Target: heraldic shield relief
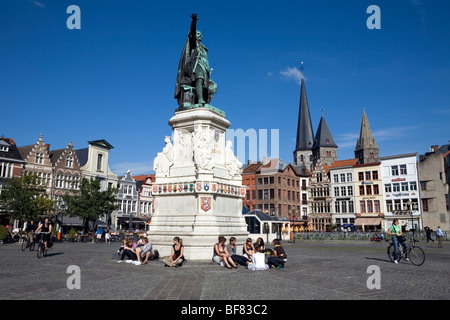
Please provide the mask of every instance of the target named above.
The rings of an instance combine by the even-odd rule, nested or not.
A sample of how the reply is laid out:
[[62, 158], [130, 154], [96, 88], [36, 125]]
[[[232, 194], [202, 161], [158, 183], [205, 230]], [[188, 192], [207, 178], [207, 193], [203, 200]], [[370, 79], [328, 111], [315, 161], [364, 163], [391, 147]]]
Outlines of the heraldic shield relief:
[[200, 197], [201, 205], [201, 209], [206, 212], [210, 210], [211, 208], [211, 197]]

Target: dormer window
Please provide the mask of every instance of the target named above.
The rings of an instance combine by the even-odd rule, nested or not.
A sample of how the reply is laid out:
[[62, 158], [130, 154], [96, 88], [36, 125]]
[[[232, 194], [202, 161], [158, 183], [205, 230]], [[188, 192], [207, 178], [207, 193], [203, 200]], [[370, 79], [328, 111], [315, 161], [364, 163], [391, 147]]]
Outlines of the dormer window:
[[9, 151], [9, 147], [4, 145], [0, 145], [0, 151], [4, 152], [8, 152]]

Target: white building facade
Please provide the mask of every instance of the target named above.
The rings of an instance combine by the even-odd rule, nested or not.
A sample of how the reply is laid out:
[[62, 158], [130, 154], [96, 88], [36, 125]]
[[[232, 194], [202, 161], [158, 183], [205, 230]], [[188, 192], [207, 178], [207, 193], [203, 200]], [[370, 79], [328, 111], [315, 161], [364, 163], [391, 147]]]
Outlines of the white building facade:
[[398, 218], [403, 230], [408, 231], [412, 229], [416, 229], [423, 230], [421, 214], [422, 210], [420, 201], [419, 190], [419, 185], [417, 165], [417, 153], [397, 155], [381, 158], [383, 189], [383, 199], [385, 212], [384, 227], [386, 231], [393, 222], [393, 219]]
[[358, 159], [350, 159], [352, 160], [335, 161], [330, 168], [331, 191], [332, 197], [332, 204], [331, 208], [333, 216], [333, 221], [338, 227], [347, 228], [355, 223], [356, 216], [355, 205], [355, 187], [354, 166]]
[[132, 177], [132, 173], [128, 170], [125, 176], [120, 180], [120, 184], [118, 189], [117, 198], [118, 209], [115, 215], [115, 219], [114, 223], [116, 228], [118, 227], [121, 229], [130, 229], [130, 221], [133, 228], [133, 223], [137, 221], [138, 217], [138, 192], [136, 186], [136, 181]]

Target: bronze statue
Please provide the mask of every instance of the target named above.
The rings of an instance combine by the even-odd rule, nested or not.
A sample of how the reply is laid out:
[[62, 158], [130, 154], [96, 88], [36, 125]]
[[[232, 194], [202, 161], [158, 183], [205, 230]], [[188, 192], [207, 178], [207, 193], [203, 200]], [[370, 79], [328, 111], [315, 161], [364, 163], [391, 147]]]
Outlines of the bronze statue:
[[179, 64], [176, 83], [175, 94], [175, 99], [178, 101], [179, 107], [177, 111], [199, 107], [209, 104], [217, 90], [217, 85], [210, 78], [212, 70], [209, 65], [207, 54], [208, 50], [202, 43], [202, 33], [196, 29], [196, 25], [198, 18], [196, 13], [191, 13], [192, 20], [188, 37], [183, 49]]

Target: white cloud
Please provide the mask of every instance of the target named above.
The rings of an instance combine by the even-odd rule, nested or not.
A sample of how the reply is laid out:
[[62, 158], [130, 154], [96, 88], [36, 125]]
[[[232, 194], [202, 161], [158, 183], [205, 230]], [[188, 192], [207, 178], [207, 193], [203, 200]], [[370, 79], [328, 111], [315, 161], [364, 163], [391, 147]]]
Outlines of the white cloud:
[[31, 2], [36, 6], [41, 7], [45, 7], [45, 4], [37, 0], [30, 0], [30, 2]]
[[287, 67], [285, 70], [281, 71], [280, 72], [280, 73], [283, 77], [284, 78], [288, 80], [293, 80], [297, 82], [299, 84], [301, 84], [302, 74], [301, 76], [301, 71], [299, 70], [295, 67], [293, 68]]

